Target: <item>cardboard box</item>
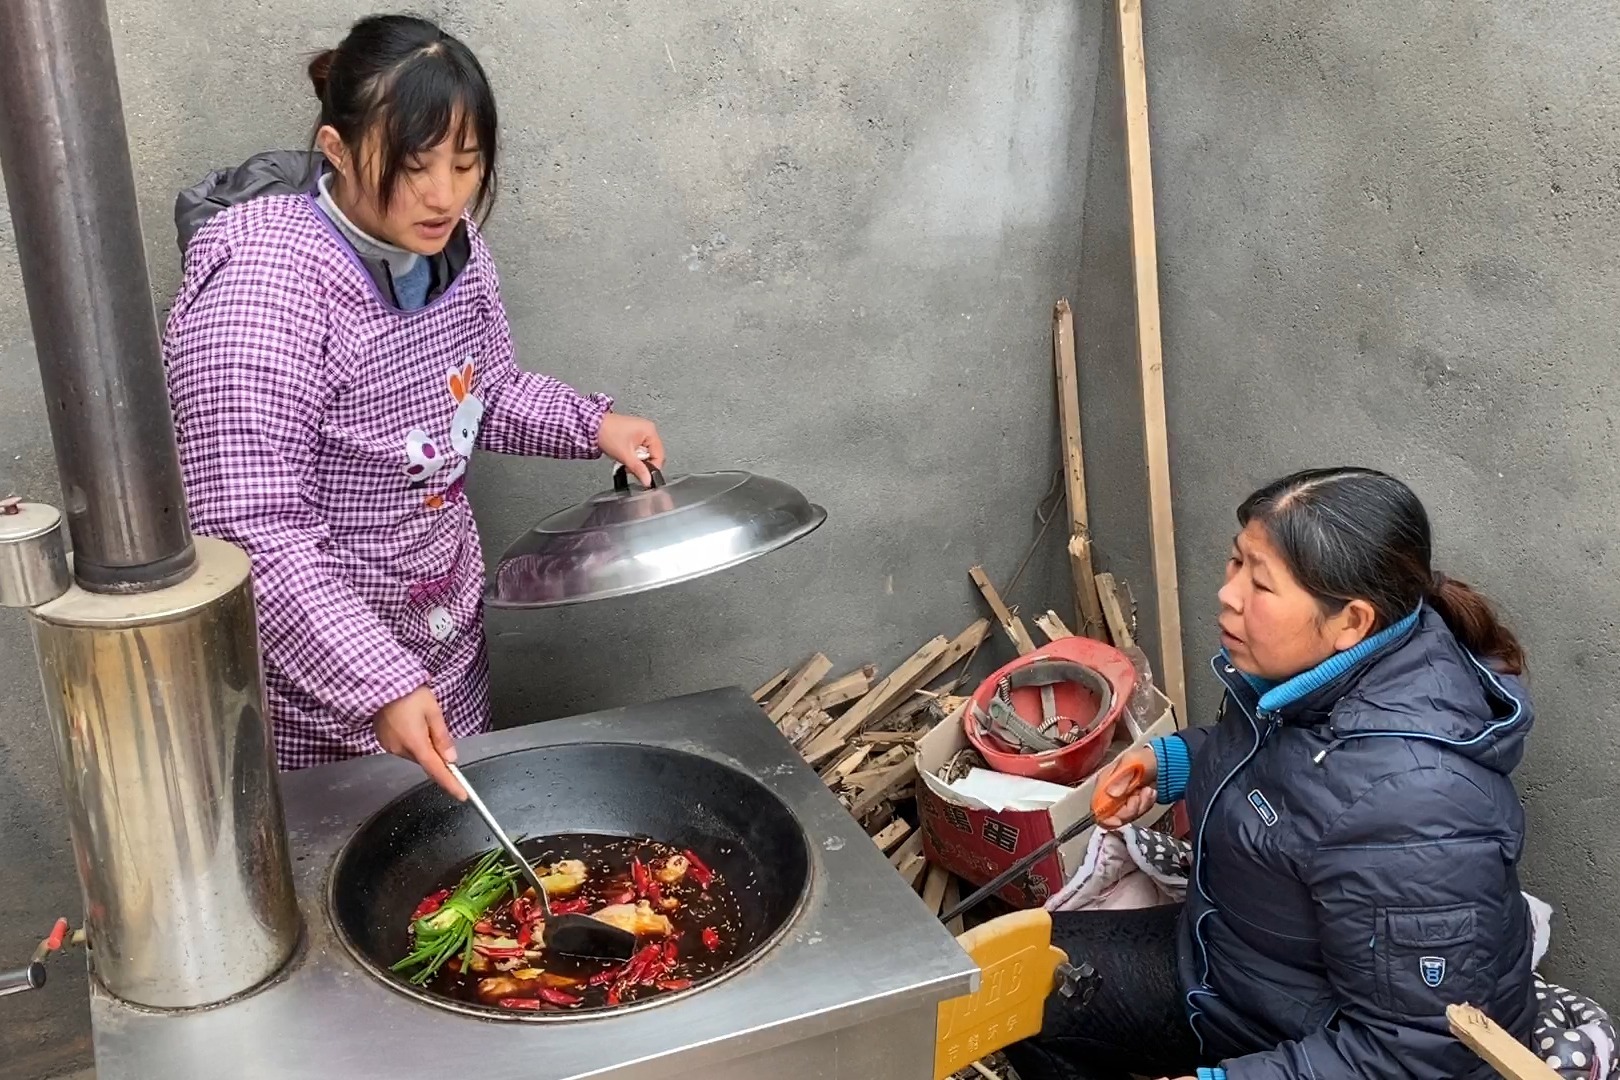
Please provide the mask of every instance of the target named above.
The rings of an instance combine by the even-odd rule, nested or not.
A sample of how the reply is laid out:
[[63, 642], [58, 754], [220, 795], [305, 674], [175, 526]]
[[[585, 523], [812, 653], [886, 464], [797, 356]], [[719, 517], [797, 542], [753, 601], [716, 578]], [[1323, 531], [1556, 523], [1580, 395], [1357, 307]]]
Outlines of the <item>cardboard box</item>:
[[[970, 745], [963, 728], [960, 710], [932, 730], [918, 744], [916, 760], [922, 782], [917, 795], [926, 857], [978, 888], [1088, 814], [1096, 773], [1071, 790], [1069, 795], [1047, 809], [993, 811], [962, 799], [935, 774], [956, 752]], [[1069, 879], [1082, 863], [1093, 829], [1088, 827], [998, 893], [1006, 902], [1020, 908], [1039, 907]], [[1170, 701], [1155, 689], [1156, 702], [1161, 706], [1157, 721], [1140, 730], [1128, 714], [1120, 722], [1106, 761], [1111, 763], [1121, 752], [1177, 730]], [[1158, 805], [1137, 823], [1150, 825], [1171, 809]]]

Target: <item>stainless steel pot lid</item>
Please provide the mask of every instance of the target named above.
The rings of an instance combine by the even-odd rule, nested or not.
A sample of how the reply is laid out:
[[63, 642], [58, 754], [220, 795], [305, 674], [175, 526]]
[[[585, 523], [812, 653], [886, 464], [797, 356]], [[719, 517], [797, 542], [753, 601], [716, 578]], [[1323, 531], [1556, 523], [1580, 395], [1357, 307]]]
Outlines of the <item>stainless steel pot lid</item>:
[[487, 598], [489, 606], [507, 608], [546, 608], [628, 595], [694, 579], [753, 559], [808, 535], [825, 521], [826, 510], [807, 501], [797, 489], [780, 481], [736, 470], [665, 478], [654, 468], [652, 488], [631, 485], [622, 466], [615, 470], [613, 489], [597, 494], [584, 503], [546, 518], [510, 546], [498, 564]]

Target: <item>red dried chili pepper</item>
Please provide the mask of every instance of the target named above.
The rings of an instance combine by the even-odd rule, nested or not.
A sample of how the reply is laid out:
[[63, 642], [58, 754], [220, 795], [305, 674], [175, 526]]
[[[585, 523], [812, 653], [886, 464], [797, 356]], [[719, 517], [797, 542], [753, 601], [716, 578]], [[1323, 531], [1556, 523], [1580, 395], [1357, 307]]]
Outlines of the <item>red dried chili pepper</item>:
[[412, 914], [412, 921], [423, 918], [438, 911], [450, 894], [450, 890], [442, 889], [425, 897]]
[[542, 986], [539, 991], [540, 998], [549, 1003], [561, 1006], [571, 1006], [579, 1004], [584, 998], [560, 990]]
[[656, 975], [662, 956], [662, 947], [653, 943], [640, 951], [631, 963], [635, 970], [634, 981], [639, 982], [645, 982]]
[[661, 905], [663, 900], [660, 884], [656, 879], [649, 878], [647, 892], [647, 899], [656, 905]]
[[652, 880], [645, 866], [638, 856], [632, 859], [631, 867], [634, 886], [638, 895], [647, 896], [652, 884]]
[[511, 902], [510, 911], [512, 919], [519, 924], [531, 921], [534, 916], [535, 903], [527, 897], [519, 897]]
[[714, 879], [714, 873], [694, 852], [689, 849], [682, 852], [689, 863], [688, 872], [704, 891], [708, 889]]
[[475, 923], [474, 929], [475, 933], [487, 936], [492, 936], [498, 933], [491, 920], [485, 919]]
[[661, 980], [657, 983], [658, 989], [669, 991], [676, 991], [690, 988], [693, 984], [692, 979], [667, 979]]
[[678, 956], [678, 949], [674, 940], [667, 940], [664, 945], [662, 951], [662, 961], [667, 966], [672, 966], [676, 963]]
[[580, 898], [552, 901], [550, 906], [553, 913], [558, 915], [583, 913], [592, 905], [588, 899]]
[[642, 954], [642, 964], [637, 973], [637, 982], [644, 985], [651, 985], [656, 979], [669, 974], [669, 970], [665, 964], [663, 947], [655, 944], [647, 947]]
[[605, 1003], [610, 1006], [616, 1006], [621, 1003], [620, 990], [615, 986], [608, 989], [605, 996]]
[[721, 939], [717, 930], [712, 927], [705, 927], [702, 932], [702, 940], [704, 945], [711, 951], [717, 950], [721, 943]]
[[524, 922], [520, 924], [516, 933], [516, 940], [520, 946], [527, 946], [531, 944], [533, 940], [533, 933], [535, 924], [532, 922]]
[[498, 1005], [506, 1009], [528, 1011], [539, 1011], [542, 1007], [541, 1001], [531, 998], [503, 998], [498, 1000]]
[[608, 903], [613, 905], [626, 904], [632, 903], [637, 898], [634, 889], [626, 889], [626, 890], [612, 897], [608, 898]]
[[627, 971], [629, 965], [616, 969], [611, 969], [594, 974], [587, 979], [587, 985], [591, 987], [600, 987], [614, 982]]

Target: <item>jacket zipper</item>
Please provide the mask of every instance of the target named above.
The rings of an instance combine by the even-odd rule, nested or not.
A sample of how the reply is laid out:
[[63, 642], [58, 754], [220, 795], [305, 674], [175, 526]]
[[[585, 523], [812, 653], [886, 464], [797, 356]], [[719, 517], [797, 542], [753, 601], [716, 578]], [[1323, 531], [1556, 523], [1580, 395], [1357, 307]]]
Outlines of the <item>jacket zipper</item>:
[[[1262, 729], [1256, 715], [1250, 711], [1239, 695], [1228, 686], [1229, 696], [1250, 723], [1254, 738], [1253, 745], [1240, 762], [1229, 771], [1212, 792], [1195, 839], [1193, 867], [1194, 883], [1208, 907], [1194, 924], [1194, 937], [1200, 953], [1200, 989], [1189, 992], [1188, 998], [1197, 993], [1212, 997], [1216, 996], [1208, 987], [1209, 966], [1207, 949], [1201, 935], [1201, 921], [1218, 909], [1203, 886], [1203, 842], [1209, 819], [1220, 796], [1231, 781], [1258, 753], [1275, 726], [1276, 713], [1260, 710], [1258, 715], [1266, 720], [1266, 727]], [[1220, 664], [1229, 675], [1236, 670], [1229, 664]]]

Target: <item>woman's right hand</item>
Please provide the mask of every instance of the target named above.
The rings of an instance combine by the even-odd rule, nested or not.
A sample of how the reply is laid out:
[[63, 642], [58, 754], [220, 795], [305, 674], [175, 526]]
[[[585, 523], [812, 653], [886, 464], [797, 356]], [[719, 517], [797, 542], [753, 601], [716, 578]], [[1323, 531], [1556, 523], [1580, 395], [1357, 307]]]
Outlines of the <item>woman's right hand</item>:
[[1152, 809], [1157, 800], [1157, 758], [1151, 746], [1141, 746], [1128, 751], [1113, 762], [1097, 780], [1098, 788], [1116, 804], [1111, 813], [1097, 815], [1097, 823], [1106, 828], [1118, 828], [1137, 819]]
[[409, 694], [386, 705], [374, 716], [373, 725], [376, 736], [383, 749], [391, 754], [416, 762], [431, 779], [458, 801], [466, 800], [466, 793], [445, 766], [445, 761], [456, 762], [456, 749], [432, 688], [424, 686]]

